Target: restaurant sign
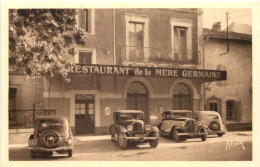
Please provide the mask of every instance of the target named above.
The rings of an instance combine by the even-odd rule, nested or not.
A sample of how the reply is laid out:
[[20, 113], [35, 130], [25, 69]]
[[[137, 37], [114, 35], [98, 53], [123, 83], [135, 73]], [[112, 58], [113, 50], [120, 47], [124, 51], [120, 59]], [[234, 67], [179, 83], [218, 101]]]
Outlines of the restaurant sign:
[[96, 74], [111, 75], [132, 76], [145, 76], [150, 77], [148, 76], [157, 77], [164, 77], [183, 78], [189, 78], [204, 79], [225, 80], [226, 80], [227, 76], [227, 72], [225, 71], [213, 70], [191, 69], [168, 68], [148, 67], [126, 66], [103, 65], [88, 65], [78, 64], [70, 67], [70, 73], [85, 74]]

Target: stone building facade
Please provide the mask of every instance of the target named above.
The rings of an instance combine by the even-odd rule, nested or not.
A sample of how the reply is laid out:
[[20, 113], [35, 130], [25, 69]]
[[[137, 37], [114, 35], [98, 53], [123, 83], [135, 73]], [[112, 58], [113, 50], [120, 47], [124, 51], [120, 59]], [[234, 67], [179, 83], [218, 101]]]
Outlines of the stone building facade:
[[228, 130], [252, 130], [252, 36], [249, 31], [249, 33], [229, 32], [229, 36], [228, 43], [226, 37], [227, 33], [226, 30], [222, 31], [220, 29], [214, 30], [204, 29], [203, 38], [203, 45], [204, 55], [205, 59], [204, 68], [207, 68], [221, 70], [226, 70], [228, 74], [227, 76], [227, 80], [223, 81], [214, 82], [205, 84], [206, 86], [206, 95], [205, 102], [207, 110], [212, 110], [216, 111], [220, 113], [223, 119]]
[[[10, 72], [9, 79], [10, 88], [14, 88], [12, 97], [14, 97], [12, 103], [22, 103], [31, 106], [35, 103], [37, 109], [55, 109], [57, 115], [65, 115], [71, 117], [71, 125], [75, 134], [108, 134], [113, 112], [118, 109], [136, 109], [144, 111], [145, 115], [145, 122], [157, 125], [161, 120], [161, 114], [163, 110], [174, 109], [187, 109], [196, 112], [204, 109], [205, 104], [204, 89], [205, 82], [225, 80], [227, 75], [225, 71], [217, 70], [209, 68], [203, 68], [202, 43], [202, 13], [201, 9], [78, 9], [78, 27], [84, 29], [87, 42], [85, 46], [76, 48], [78, 53], [75, 57], [71, 57], [64, 55], [64, 58], [69, 59], [78, 65], [72, 69], [66, 81], [56, 77], [52, 78], [46, 77], [37, 77], [34, 82], [31, 82], [23, 76], [19, 76]], [[18, 105], [16, 109], [23, 109], [23, 106]], [[17, 77], [23, 77], [18, 80]]]

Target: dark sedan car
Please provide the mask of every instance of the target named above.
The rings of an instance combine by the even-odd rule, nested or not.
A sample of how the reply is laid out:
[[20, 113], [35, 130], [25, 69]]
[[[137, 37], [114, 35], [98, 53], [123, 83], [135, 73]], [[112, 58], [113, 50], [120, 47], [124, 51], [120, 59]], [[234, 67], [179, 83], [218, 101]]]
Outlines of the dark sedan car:
[[159, 132], [158, 127], [147, 124], [145, 124], [143, 119], [144, 115], [145, 114], [141, 111], [137, 110], [119, 110], [115, 112], [114, 112], [113, 116], [114, 122], [110, 127], [111, 138], [113, 142], [114, 141], [118, 142], [119, 146], [123, 149], [127, 148], [128, 143], [131, 144], [136, 144], [145, 142], [149, 142], [150, 146], [153, 148], [157, 147], [159, 140]]
[[73, 137], [69, 122], [69, 118], [64, 116], [43, 116], [36, 119], [34, 134], [31, 135], [29, 139], [29, 147], [31, 154], [31, 158], [35, 158], [36, 157], [38, 153], [44, 153], [50, 156], [52, 155], [54, 151], [58, 153], [68, 153], [69, 158], [70, 157], [72, 156], [72, 151], [74, 147], [73, 144]]

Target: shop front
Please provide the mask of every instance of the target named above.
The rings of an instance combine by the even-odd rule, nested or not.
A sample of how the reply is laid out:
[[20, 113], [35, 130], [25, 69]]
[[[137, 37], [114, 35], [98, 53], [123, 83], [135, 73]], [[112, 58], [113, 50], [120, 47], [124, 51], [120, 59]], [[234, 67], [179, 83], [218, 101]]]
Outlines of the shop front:
[[145, 114], [145, 122], [156, 125], [161, 121], [161, 115], [162, 111], [171, 109], [190, 110], [194, 112], [204, 109], [204, 101], [202, 95], [202, 85], [204, 82], [225, 80], [227, 75], [225, 71], [190, 69], [184, 69], [145, 67], [124, 66], [94, 65], [78, 65], [70, 69], [69, 79], [65, 82], [59, 82], [56, 80], [49, 80], [49, 90], [44, 93], [44, 98], [48, 105], [56, 109], [57, 113], [63, 115], [66, 113], [70, 116], [74, 134], [109, 134], [109, 127], [112, 122], [112, 116], [114, 111], [120, 109], [129, 109], [142, 110]]

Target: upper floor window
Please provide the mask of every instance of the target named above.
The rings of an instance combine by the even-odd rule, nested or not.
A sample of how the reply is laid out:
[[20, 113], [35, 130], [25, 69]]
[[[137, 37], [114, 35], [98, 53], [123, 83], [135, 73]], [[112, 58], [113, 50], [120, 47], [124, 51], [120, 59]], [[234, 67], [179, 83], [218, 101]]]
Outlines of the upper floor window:
[[185, 27], [174, 26], [174, 60], [185, 63], [187, 59], [187, 28]]
[[129, 13], [125, 13], [126, 29], [126, 45], [122, 53], [122, 60], [131, 61], [148, 62], [149, 58], [149, 17], [146, 15], [135, 14]]
[[142, 23], [130, 22], [129, 25], [129, 46], [131, 47], [135, 47], [141, 49], [139, 48], [143, 48], [143, 35], [144, 37], [143, 33], [143, 29], [144, 25]]
[[233, 100], [227, 100], [226, 103], [226, 120], [234, 120], [235, 118], [235, 101]]
[[90, 48], [79, 48], [78, 50], [78, 54], [75, 55], [75, 63], [82, 64], [96, 64], [96, 49]]
[[78, 12], [78, 27], [83, 29], [87, 32], [94, 33], [95, 31], [94, 20], [95, 22], [94, 17], [94, 9], [79, 9]]
[[192, 31], [191, 33], [192, 27], [192, 22], [188, 20], [176, 19], [172, 18], [170, 19], [171, 31], [171, 48], [172, 50], [169, 56], [172, 60], [173, 58], [173, 62], [187, 64], [191, 63], [193, 58], [192, 55]]
[[79, 64], [91, 64], [92, 62], [92, 52], [79, 52]]

